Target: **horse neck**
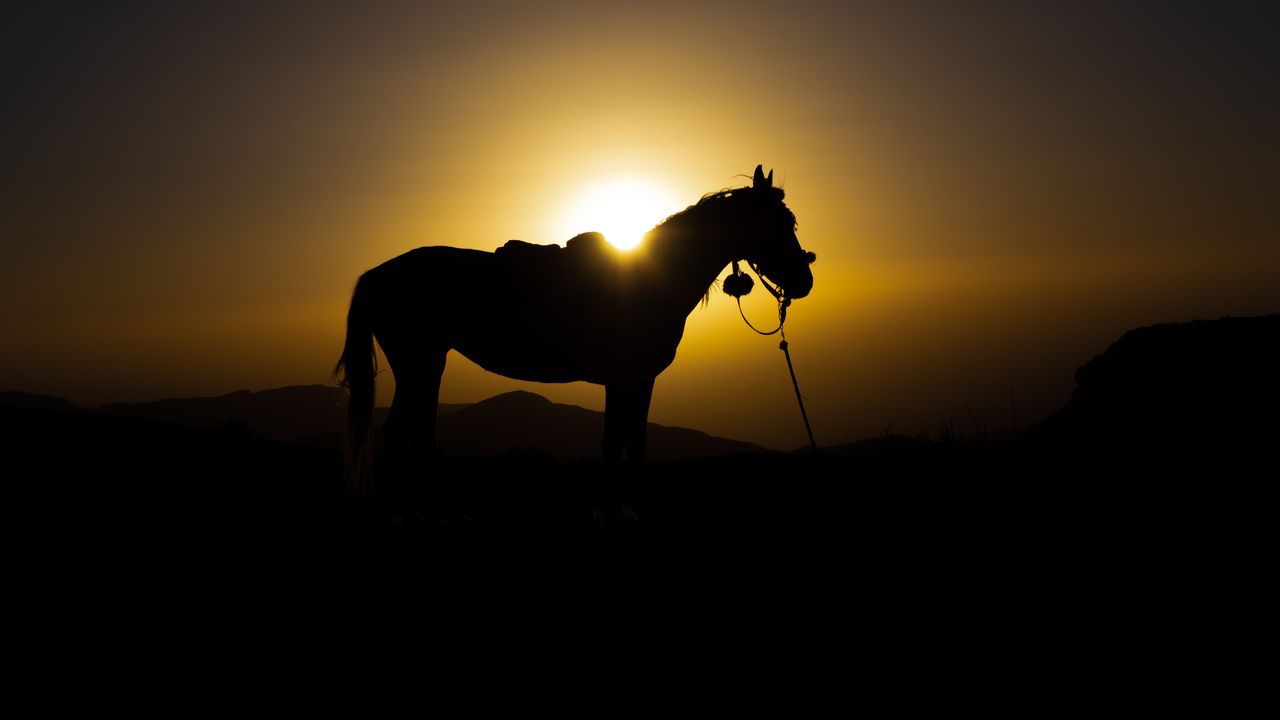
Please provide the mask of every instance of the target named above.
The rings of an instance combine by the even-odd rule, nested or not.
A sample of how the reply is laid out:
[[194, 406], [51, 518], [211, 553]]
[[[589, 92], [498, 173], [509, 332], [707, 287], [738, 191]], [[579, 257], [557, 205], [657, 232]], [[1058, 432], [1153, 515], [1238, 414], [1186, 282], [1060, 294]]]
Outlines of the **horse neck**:
[[662, 268], [664, 284], [674, 302], [690, 311], [703, 299], [708, 288], [724, 267], [734, 260], [733, 245], [730, 234], [705, 224], [691, 223], [682, 223], [672, 228], [659, 227], [651, 253]]

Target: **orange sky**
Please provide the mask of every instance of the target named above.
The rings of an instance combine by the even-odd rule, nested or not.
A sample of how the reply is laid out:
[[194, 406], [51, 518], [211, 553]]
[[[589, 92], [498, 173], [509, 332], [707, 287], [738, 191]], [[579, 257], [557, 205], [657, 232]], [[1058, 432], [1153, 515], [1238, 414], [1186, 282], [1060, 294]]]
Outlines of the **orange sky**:
[[[1134, 325], [1279, 311], [1277, 49], [1266, 18], [1163, 3], [1085, 10], [1017, 2], [976, 12], [949, 4], [646, 3], [643, 11], [579, 2], [327, 7], [116, 10], [18, 3], [5, 10], [6, 95], [0, 273], [3, 386], [96, 404], [330, 381], [352, 283], [362, 271], [415, 246], [438, 244], [493, 249], [509, 238], [563, 243], [564, 215], [586, 186], [622, 177], [659, 183], [684, 204], [742, 179], [758, 162], [774, 169], [798, 218], [801, 244], [817, 253], [814, 293], [791, 309], [788, 336], [819, 441], [825, 445], [891, 430], [912, 433], [968, 418], [964, 403], [992, 430], [1034, 421], [1067, 399], [1074, 369]], [[693, 312], [675, 364], [658, 379], [651, 419], [788, 449], [805, 441], [777, 344], [749, 333], [726, 297], [714, 294], [709, 307]], [[461, 403], [520, 387], [599, 409], [604, 393], [595, 385], [528, 385], [489, 375], [453, 354], [441, 399]], [[771, 310], [758, 292], [746, 308], [764, 321]]]

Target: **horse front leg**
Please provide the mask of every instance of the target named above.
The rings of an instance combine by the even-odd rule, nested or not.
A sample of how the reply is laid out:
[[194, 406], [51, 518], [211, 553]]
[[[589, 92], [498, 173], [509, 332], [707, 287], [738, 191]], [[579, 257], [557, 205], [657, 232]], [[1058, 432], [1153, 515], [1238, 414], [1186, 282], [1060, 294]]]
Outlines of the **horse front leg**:
[[631, 465], [638, 468], [644, 465], [646, 443], [647, 425], [647, 420], [655, 378], [647, 378], [632, 385], [627, 424], [625, 431], [625, 438], [627, 458]]
[[603, 524], [606, 519], [605, 509], [614, 505], [615, 490], [625, 435], [625, 424], [622, 419], [624, 415], [623, 404], [624, 387], [620, 384], [611, 383], [606, 385], [606, 395], [601, 470], [592, 485], [592, 519], [597, 524]]
[[[648, 412], [654, 383], [654, 377], [635, 381], [613, 383], [606, 386], [605, 427], [602, 451], [603, 459], [603, 476], [607, 480], [617, 515], [629, 520], [636, 519], [632, 494], [633, 477], [638, 474], [644, 461]], [[626, 466], [621, 463], [624, 447], [627, 459]], [[597, 508], [600, 494], [597, 490]]]
[[639, 520], [633, 493], [633, 485], [642, 475], [645, 459], [647, 420], [655, 378], [651, 377], [636, 383], [630, 389], [630, 393], [625, 431], [627, 465], [621, 474], [622, 512], [624, 519], [633, 522]]

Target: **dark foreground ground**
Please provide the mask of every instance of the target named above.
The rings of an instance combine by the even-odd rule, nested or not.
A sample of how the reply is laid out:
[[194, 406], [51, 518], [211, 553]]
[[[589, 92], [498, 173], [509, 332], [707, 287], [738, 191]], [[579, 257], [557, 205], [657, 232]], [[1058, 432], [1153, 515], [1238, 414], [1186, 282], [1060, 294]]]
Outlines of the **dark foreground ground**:
[[7, 521], [27, 554], [121, 552], [126, 557], [168, 558], [234, 556], [250, 560], [284, 555], [321, 561], [402, 553], [430, 553], [463, 539], [586, 537], [644, 543], [646, 539], [692, 537], [728, 553], [758, 552], [812, 542], [805, 555], [876, 552], [885, 557], [915, 552], [1027, 553], [1027, 563], [1039, 553], [1106, 545], [1134, 548], [1152, 542], [1195, 544], [1198, 533], [1248, 531], [1250, 525], [1227, 521], [1245, 516], [1273, 481], [1271, 452], [1251, 438], [1247, 446], [1201, 443], [1184, 452], [1158, 454], [1147, 448], [1137, 455], [1050, 451], [1013, 442], [928, 442], [898, 437], [867, 441], [820, 456], [778, 453], [699, 459], [651, 465], [633, 478], [640, 523], [591, 523], [592, 486], [603, 475], [598, 463], [558, 463], [536, 451], [473, 459], [445, 458], [444, 469], [453, 486], [455, 523], [446, 528], [420, 522], [388, 523], [386, 507], [346, 497], [341, 491], [341, 461], [336, 452], [260, 439], [238, 429], [204, 430], [156, 422], [47, 410], [0, 407], [0, 455], [6, 459]]
[[[152, 665], [146, 680], [178, 687], [192, 679], [190, 660], [258, 668], [264, 678], [284, 673], [282, 657], [327, 658], [346, 670], [382, 658], [426, 658], [472, 673], [514, 653], [523, 668], [580, 673], [558, 657], [567, 654], [596, 673], [618, 673], [614, 658], [631, 658], [650, 672], [621, 691], [643, 694], [666, 682], [701, 683], [708, 664], [754, 686], [749, 701], [794, 709], [800, 701], [779, 687], [831, 687], [842, 699], [850, 683], [882, 685], [896, 697], [996, 697], [1093, 705], [1077, 686], [1159, 688], [1169, 679], [1251, 678], [1259, 669], [1233, 658], [1267, 615], [1272, 560], [1267, 471], [1216, 454], [1156, 463], [1028, 454], [1014, 446], [885, 438], [829, 455], [767, 454], [655, 464], [639, 480], [639, 524], [598, 527], [589, 523], [590, 485], [600, 469], [592, 464], [558, 464], [535, 452], [446, 463], [464, 521], [444, 529], [422, 524], [389, 524], [382, 509], [349, 501], [341, 492], [337, 453], [258, 439], [234, 428], [218, 431], [95, 415], [0, 407], [0, 456], [6, 459], [4, 579], [16, 658], [37, 671], [80, 663], [99, 679], [137, 671], [119, 653], [142, 653]], [[218, 685], [191, 698], [222, 693], [222, 674], [196, 675]], [[926, 671], [951, 680], [922, 680]]]
[[601, 469], [592, 463], [561, 465], [536, 452], [445, 462], [461, 518], [446, 529], [423, 523], [388, 524], [385, 508], [344, 497], [338, 453], [255, 438], [241, 429], [207, 430], [96, 415], [0, 407], [0, 457], [4, 457], [6, 550], [3, 554], [10, 620], [28, 643], [19, 655], [52, 663], [87, 657], [105, 674], [117, 648], [150, 648], [154, 658], [207, 657], [207, 647], [223, 647], [236, 662], [270, 662], [244, 652], [283, 637], [289, 652], [322, 653], [351, 638], [377, 643], [370, 657], [441, 656], [469, 668], [492, 661], [495, 648], [566, 649], [591, 666], [602, 652], [626, 657], [646, 646], [666, 672], [700, 673], [706, 657], [723, 657], [769, 688], [787, 672], [834, 689], [869, 671], [914, 694], [914, 668], [937, 665], [945, 675], [999, 673], [998, 684], [1031, 689], [1062, 675], [1047, 664], [1134, 682], [1135, 669], [1162, 677], [1211, 664], [1234, 679], [1254, 670], [1233, 664], [1239, 638], [1250, 638], [1269, 609], [1274, 461], [1256, 444], [1181, 455], [1112, 456], [973, 442], [923, 443], [903, 438], [878, 439], [833, 455], [765, 454], [654, 464], [637, 479], [639, 523], [591, 524], [590, 488]]

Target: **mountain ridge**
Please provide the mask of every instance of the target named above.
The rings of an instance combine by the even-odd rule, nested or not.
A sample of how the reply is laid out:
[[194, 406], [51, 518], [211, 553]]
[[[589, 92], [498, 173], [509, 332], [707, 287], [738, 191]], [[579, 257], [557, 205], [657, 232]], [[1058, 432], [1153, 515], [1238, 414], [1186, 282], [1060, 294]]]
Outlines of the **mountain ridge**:
[[[65, 398], [13, 391], [0, 393], [0, 404], [25, 409], [47, 409], [157, 421], [205, 429], [241, 428], [266, 439], [337, 449], [345, 422], [345, 409], [339, 388], [321, 385], [295, 385], [258, 391], [240, 390], [222, 395], [164, 399], [138, 403], [113, 403], [91, 408], [77, 406]], [[556, 403], [536, 393], [518, 389], [469, 404], [440, 404], [437, 436], [444, 454], [472, 456], [498, 455], [509, 452], [539, 450], [561, 460], [578, 460], [599, 457], [604, 413], [573, 405]], [[694, 429], [649, 423], [648, 457], [657, 461], [706, 456], [770, 452], [752, 443], [714, 436]], [[388, 407], [375, 408], [375, 427], [385, 422]]]

